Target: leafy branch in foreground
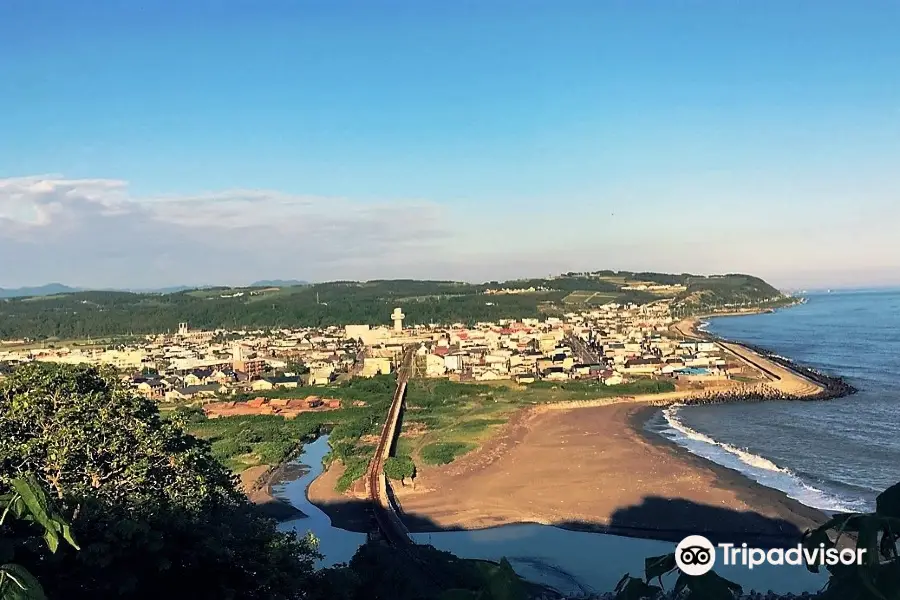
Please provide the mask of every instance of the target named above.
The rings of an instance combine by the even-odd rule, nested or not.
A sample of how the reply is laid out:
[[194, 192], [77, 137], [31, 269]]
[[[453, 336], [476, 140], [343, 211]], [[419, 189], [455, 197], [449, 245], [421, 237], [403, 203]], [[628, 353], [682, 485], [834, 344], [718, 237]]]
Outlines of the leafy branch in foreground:
[[[897, 544], [900, 539], [900, 482], [880, 493], [876, 499], [876, 509], [874, 513], [850, 513], [836, 516], [818, 528], [804, 534], [802, 542], [809, 549], [820, 548], [823, 544], [826, 549], [837, 548], [842, 537], [855, 538], [857, 551], [863, 550], [864, 563], [860, 565], [826, 565], [830, 578], [821, 596], [822, 600], [900, 600], [900, 558]], [[819, 566], [811, 563], [807, 568], [814, 573], [819, 573]], [[834, 532], [834, 540], [828, 533]]]
[[[862, 551], [863, 564], [828, 564], [829, 579], [818, 598], [822, 600], [900, 600], [900, 505], [900, 482], [877, 495], [875, 513], [848, 513], [835, 516], [816, 529], [805, 532], [801, 539], [802, 546], [810, 551], [838, 549], [844, 551], [853, 551], [850, 544], [838, 545], [842, 538], [855, 541], [855, 555]], [[615, 588], [616, 600], [653, 600], [662, 594], [662, 577], [676, 570], [675, 555], [669, 554], [645, 559], [645, 579], [636, 578], [626, 574]], [[675, 585], [674, 597], [696, 600], [731, 600], [742, 593], [742, 588], [711, 571], [701, 576], [693, 577], [680, 573]], [[819, 564], [807, 563], [809, 572], [819, 573]], [[660, 587], [649, 583], [655, 579], [659, 581]]]
[[8, 538], [3, 531], [3, 526], [10, 515], [23, 522], [38, 525], [43, 529], [43, 537], [51, 553], [55, 553], [59, 546], [60, 537], [75, 549], [80, 549], [71, 532], [70, 525], [57, 511], [36, 479], [29, 475], [11, 480], [11, 492], [0, 496], [0, 506], [3, 510], [0, 514], [0, 600], [36, 600], [45, 598], [43, 590], [38, 580], [23, 566], [5, 561], [14, 559], [16, 547], [29, 542], [28, 538]]
[[[651, 600], [659, 597], [662, 592], [662, 577], [677, 570], [675, 553], [645, 559], [645, 579], [635, 578], [626, 573], [615, 588], [615, 600]], [[680, 572], [674, 586], [673, 597], [695, 600], [732, 600], [743, 592], [741, 586], [720, 576], [712, 570], [702, 576], [692, 576]], [[660, 585], [651, 585], [652, 580], [657, 580]]]

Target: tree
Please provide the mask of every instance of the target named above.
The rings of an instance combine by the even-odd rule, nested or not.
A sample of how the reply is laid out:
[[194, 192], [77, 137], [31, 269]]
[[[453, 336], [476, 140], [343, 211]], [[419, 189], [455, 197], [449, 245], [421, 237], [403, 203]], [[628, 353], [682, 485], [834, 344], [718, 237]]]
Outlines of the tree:
[[[849, 550], [838, 545], [844, 535], [855, 537], [856, 554], [863, 550], [864, 563], [860, 565], [834, 564], [825, 566], [830, 575], [827, 585], [818, 597], [822, 600], [900, 600], [900, 494], [900, 482], [881, 492], [876, 499], [876, 510], [872, 513], [848, 513], [836, 515], [818, 528], [805, 532], [801, 539], [802, 545], [811, 551]], [[674, 553], [645, 559], [645, 580], [625, 574], [616, 587], [616, 600], [656, 600], [662, 593], [662, 587], [649, 584], [655, 579], [662, 583], [662, 577], [677, 570]], [[721, 577], [712, 570], [703, 575], [692, 577], [680, 572], [673, 589], [676, 596], [688, 600], [732, 600], [741, 594], [741, 586]], [[813, 573], [819, 573], [819, 565], [812, 563], [806, 566]]]
[[73, 514], [72, 527], [83, 551], [61, 548], [53, 555], [44, 547], [28, 547], [15, 559], [42, 580], [50, 596], [70, 598], [157, 598], [173, 594], [193, 598], [297, 598], [313, 576], [313, 566], [317, 556], [314, 539], [278, 532], [273, 521], [261, 517], [236, 488], [234, 477], [212, 457], [209, 444], [184, 433], [179, 415], [162, 420], [154, 403], [124, 388], [113, 372], [90, 367], [31, 363], [16, 370], [0, 384], [0, 492], [16, 478], [32, 476], [54, 497], [64, 514]]
[[[0, 564], [0, 600], [40, 600], [45, 598], [43, 588], [37, 579], [25, 568], [20, 565], [8, 561], [15, 560], [17, 551], [26, 545], [35, 543], [37, 534], [43, 538], [50, 552], [55, 554], [61, 538], [77, 551], [79, 548], [72, 535], [70, 526], [67, 521], [60, 516], [34, 477], [12, 479], [10, 493], [0, 495]], [[24, 536], [16, 537], [8, 534], [4, 526], [10, 517], [27, 524], [33, 524]]]
[[390, 457], [385, 461], [384, 470], [385, 474], [391, 479], [401, 481], [405, 486], [405, 479], [414, 479], [416, 472], [415, 465], [412, 459], [406, 455]]
[[[837, 515], [818, 528], [804, 534], [802, 543], [812, 551], [823, 544], [828, 549], [839, 548], [838, 543], [844, 535], [855, 537], [857, 550], [864, 550], [864, 565], [847, 565], [839, 564], [826, 567], [830, 574], [829, 581], [822, 595], [822, 600], [841, 600], [845, 598], [853, 598], [859, 600], [897, 600], [900, 596], [900, 552], [897, 545], [900, 540], [900, 482], [879, 494], [876, 499], [876, 510], [872, 513], [850, 513]], [[818, 572], [818, 565], [808, 565], [809, 571]]]

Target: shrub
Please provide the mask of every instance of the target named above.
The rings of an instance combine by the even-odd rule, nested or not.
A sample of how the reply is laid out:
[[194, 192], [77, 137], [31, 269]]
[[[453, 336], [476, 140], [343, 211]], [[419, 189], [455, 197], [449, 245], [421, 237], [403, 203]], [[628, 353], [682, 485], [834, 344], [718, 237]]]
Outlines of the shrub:
[[475, 448], [474, 444], [458, 442], [441, 442], [429, 444], [423, 447], [420, 453], [422, 459], [426, 464], [435, 465], [449, 464], [455, 460], [455, 458], [468, 452]]
[[394, 480], [401, 480], [414, 478], [416, 473], [414, 461], [407, 455], [400, 455], [402, 456], [389, 457], [385, 463], [384, 467], [384, 471], [387, 477]]

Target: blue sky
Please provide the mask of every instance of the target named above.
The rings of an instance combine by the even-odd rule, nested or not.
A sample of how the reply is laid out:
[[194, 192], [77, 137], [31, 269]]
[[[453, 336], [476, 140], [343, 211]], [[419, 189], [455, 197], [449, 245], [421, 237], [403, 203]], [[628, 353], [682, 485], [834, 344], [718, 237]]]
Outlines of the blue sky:
[[783, 286], [900, 284], [900, 244], [893, 228], [900, 219], [900, 8], [896, 2], [689, 1], [669, 2], [542, 1], [345, 1], [81, 2], [0, 0], [0, 252], [26, 258], [0, 267], [0, 287], [58, 280], [77, 285], [130, 286], [246, 282], [263, 278], [327, 279], [393, 277], [492, 279], [579, 269], [623, 268], [705, 272], [750, 271]]

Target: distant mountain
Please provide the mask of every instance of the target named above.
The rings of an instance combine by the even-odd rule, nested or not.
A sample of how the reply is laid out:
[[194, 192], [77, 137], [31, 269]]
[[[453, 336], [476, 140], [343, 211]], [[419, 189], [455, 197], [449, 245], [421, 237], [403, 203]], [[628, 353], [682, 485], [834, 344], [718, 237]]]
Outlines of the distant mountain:
[[274, 280], [262, 280], [252, 283], [249, 287], [287, 287], [307, 285], [310, 283], [306, 281], [294, 280], [283, 280], [278, 279]]
[[[13, 288], [8, 289], [0, 288], [0, 299], [28, 297], [35, 297], [91, 291], [112, 292], [129, 292], [139, 294], [170, 294], [192, 290], [199, 290], [220, 287], [211, 285], [181, 285], [157, 288], [137, 288], [115, 287], [102, 288], [84, 287], [73, 287], [57, 283], [52, 283], [40, 286]], [[291, 287], [309, 285], [307, 281], [291, 280], [260, 280], [246, 287]], [[224, 289], [229, 289], [230, 286], [220, 286]]]
[[80, 288], [74, 288], [58, 283], [52, 283], [41, 286], [33, 287], [25, 287], [9, 289], [0, 288], [0, 298], [10, 298], [36, 296], [44, 296], [69, 293], [80, 291]]

